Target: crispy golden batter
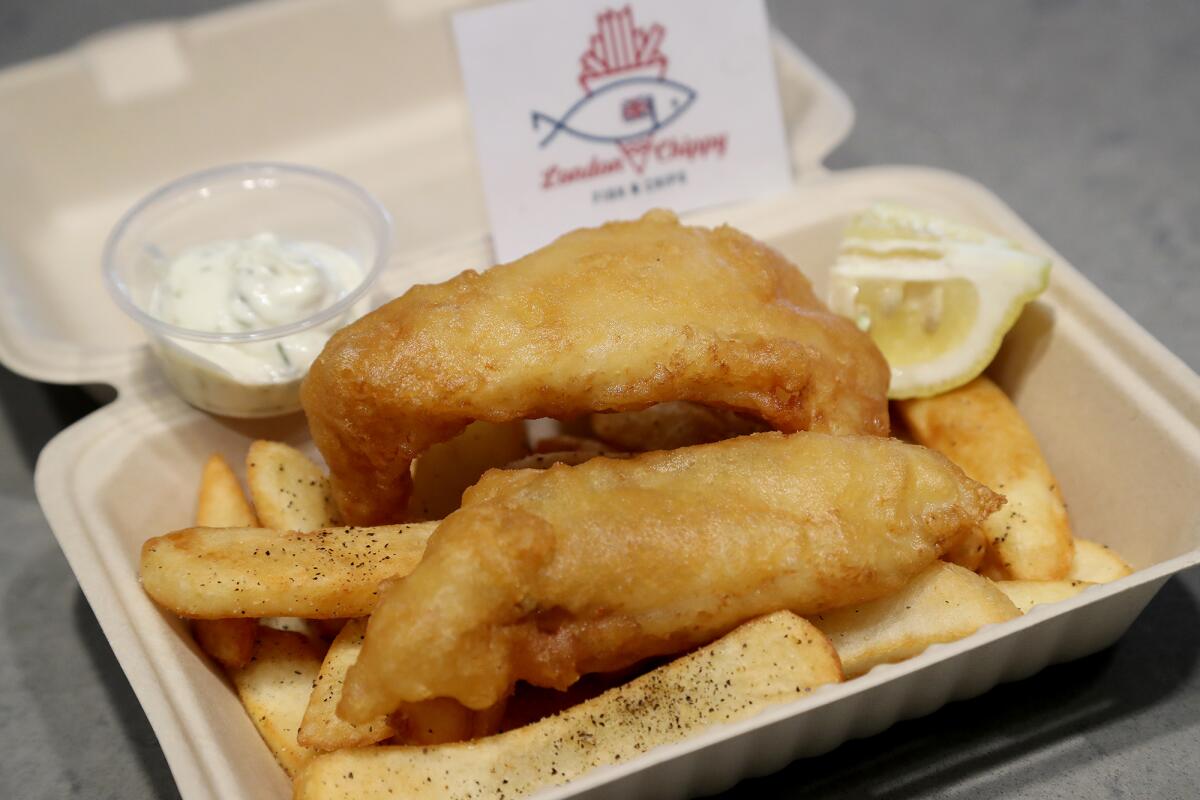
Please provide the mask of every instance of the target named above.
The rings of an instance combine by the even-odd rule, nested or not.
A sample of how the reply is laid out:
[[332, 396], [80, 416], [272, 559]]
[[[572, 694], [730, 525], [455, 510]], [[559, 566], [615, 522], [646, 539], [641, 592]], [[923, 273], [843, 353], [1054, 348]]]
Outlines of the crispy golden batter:
[[473, 420], [505, 421], [540, 417], [566, 418], [590, 412], [640, 409], [666, 400], [689, 400], [753, 414], [778, 430], [886, 434], [888, 369], [877, 349], [853, 324], [829, 312], [814, 295], [807, 279], [776, 252], [735, 230], [684, 227], [669, 213], [657, 210], [636, 221], [578, 230], [519, 260], [479, 274], [469, 271], [439, 285], [419, 286], [336, 334], [311, 368], [301, 396], [314, 439], [330, 467], [337, 502], [347, 520], [359, 525], [402, 519], [410, 486], [409, 462], [433, 444], [451, 438]]
[[952, 541], [1000, 505], [1002, 500], [933, 451], [879, 437], [765, 433], [678, 450], [649, 453], [628, 460], [594, 459], [577, 467], [555, 466], [545, 471], [490, 472], [464, 496], [464, 505], [437, 528], [417, 569], [381, 593], [358, 661], [348, 674], [338, 714], [351, 721], [370, 719], [402, 703], [449, 696], [472, 708], [485, 708], [507, 695], [516, 680], [564, 689], [585, 673], [618, 669], [650, 656], [678, 652], [714, 639], [746, 619], [785, 608], [805, 615], [871, 599], [896, 589], [939, 556]]

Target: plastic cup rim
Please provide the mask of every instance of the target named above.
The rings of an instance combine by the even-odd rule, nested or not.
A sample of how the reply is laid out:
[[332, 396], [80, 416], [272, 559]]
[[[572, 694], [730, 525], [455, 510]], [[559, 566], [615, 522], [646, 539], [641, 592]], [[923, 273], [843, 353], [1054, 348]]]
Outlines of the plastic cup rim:
[[[238, 344], [282, 338], [311, 328], [342, 315], [360, 301], [377, 279], [390, 254], [393, 224], [390, 214], [378, 199], [362, 186], [341, 175], [315, 167], [283, 162], [255, 161], [220, 165], [184, 175], [161, 186], [143, 197], [122, 215], [107, 238], [102, 255], [103, 278], [109, 293], [120, 308], [149, 332], [160, 336], [206, 342]], [[373, 262], [365, 265], [362, 279], [358, 285], [335, 303], [307, 317], [287, 324], [245, 332], [220, 332], [196, 330], [171, 324], [149, 314], [133, 301], [128, 285], [116, 274], [116, 251], [130, 227], [146, 210], [165, 198], [188, 191], [215, 178], [281, 175], [301, 176], [332, 185], [354, 197], [364, 209], [367, 222], [375, 237], [377, 249]]]

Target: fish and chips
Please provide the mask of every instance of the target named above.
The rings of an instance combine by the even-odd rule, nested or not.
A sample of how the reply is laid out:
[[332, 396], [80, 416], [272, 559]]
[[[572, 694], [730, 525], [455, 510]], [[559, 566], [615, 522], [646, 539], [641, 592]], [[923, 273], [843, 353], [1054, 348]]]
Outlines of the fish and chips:
[[[1073, 537], [1062, 495], [1033, 434], [1003, 391], [982, 376], [955, 390], [895, 404], [914, 444], [888, 438], [888, 367], [869, 337], [819, 303], [802, 274], [771, 249], [732, 229], [688, 228], [664, 211], [573, 233], [522, 260], [411, 291], [334, 336], [305, 382], [304, 399], [311, 431], [330, 473], [293, 446], [254, 441], [245, 460], [249, 502], [230, 464], [216, 455], [204, 466], [193, 527], [148, 539], [141, 552], [141, 584], [160, 607], [190, 621], [197, 644], [226, 672], [260, 734], [305, 800], [389, 797], [516, 797], [572, 780], [585, 773], [866, 673], [1131, 572], [1108, 547]], [[561, 419], [567, 431], [529, 442], [523, 419]]]

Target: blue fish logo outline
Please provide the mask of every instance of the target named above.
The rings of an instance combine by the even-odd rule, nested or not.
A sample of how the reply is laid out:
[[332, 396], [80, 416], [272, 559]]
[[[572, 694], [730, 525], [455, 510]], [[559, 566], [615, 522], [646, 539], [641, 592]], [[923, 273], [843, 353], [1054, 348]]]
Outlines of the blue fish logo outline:
[[[580, 98], [558, 119], [537, 111], [532, 112], [532, 128], [537, 131], [542, 122], [553, 126], [549, 133], [540, 141], [539, 146], [544, 148], [562, 131], [583, 140], [597, 142], [621, 143], [646, 137], [665, 127], [681, 115], [696, 100], [697, 92], [684, 84], [663, 77], [653, 78], [637, 76], [614, 81]], [[591, 133], [569, 125], [570, 119], [595, 100], [616, 90], [632, 86], [653, 87], [664, 87], [672, 91], [669, 112], [665, 118], [659, 119], [656, 102], [650, 104], [650, 126], [626, 134], [608, 135]]]

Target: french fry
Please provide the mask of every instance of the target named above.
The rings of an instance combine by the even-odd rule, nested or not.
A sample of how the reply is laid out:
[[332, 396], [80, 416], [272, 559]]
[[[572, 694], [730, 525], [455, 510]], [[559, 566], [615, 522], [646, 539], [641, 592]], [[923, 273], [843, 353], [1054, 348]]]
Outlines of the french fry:
[[1087, 540], [1075, 539], [1074, 559], [1067, 577], [1071, 580], [1099, 583], [1109, 582], [1131, 574], [1133, 570], [1125, 561], [1107, 546]]
[[1008, 397], [986, 377], [981, 376], [967, 385], [935, 397], [899, 401], [896, 406], [916, 441], [943, 453], [973, 478], [1008, 498], [1005, 506], [982, 523], [989, 545], [981, 572], [994, 579], [1054, 580], [1066, 578], [1071, 567], [1073, 550], [1071, 530], [1061, 492], [1042, 455], [1036, 439]]
[[[317, 465], [297, 449], [278, 442], [260, 440], [251, 444], [247, 454], [247, 474], [255, 504], [264, 520], [262, 525], [282, 531], [311, 531], [337, 525], [338, 517], [328, 480]], [[262, 623], [280, 630], [295, 630], [316, 639], [316, 633], [305, 619], [276, 617]]]
[[982, 527], [974, 526], [959, 538], [941, 558], [945, 561], [956, 564], [975, 572], [983, 561], [987, 551], [987, 538]]
[[310, 640], [300, 634], [279, 631], [263, 627], [259, 629], [255, 656], [246, 666], [229, 670], [229, 674], [248, 714], [266, 743], [289, 776], [293, 775], [317, 753], [299, 744], [296, 736], [321, 664], [321, 653], [314, 648]]
[[1053, 603], [1073, 597], [1095, 583], [1078, 580], [1064, 580], [1062, 581], [999, 581], [994, 584], [1005, 594], [1022, 613], [1027, 613], [1034, 605]]
[[328, 479], [316, 464], [298, 450], [283, 443], [260, 440], [251, 444], [246, 457], [247, 479], [255, 508], [262, 526], [283, 531], [311, 531], [336, 525], [339, 520]]
[[[195, 524], [202, 527], [255, 527], [258, 523], [255, 515], [228, 463], [218, 454], [212, 454], [203, 468], [197, 504]], [[257, 634], [257, 623], [251, 619], [220, 619], [216, 620], [194, 620], [192, 624], [193, 636], [203, 651], [225, 667], [243, 667], [252, 657]]]
[[898, 592], [864, 604], [844, 608], [810, 618], [814, 625], [828, 636], [840, 656], [847, 679], [863, 674], [879, 664], [897, 662], [919, 654], [932, 644], [953, 641], [969, 635], [984, 625], [1014, 618], [1020, 615], [1018, 608], [990, 581], [958, 565], [936, 562]]
[[237, 617], [289, 617], [322, 618], [357, 617], [371, 614], [380, 582], [389, 577], [407, 575], [418, 563], [436, 522], [369, 528], [332, 528], [308, 533], [290, 532], [259, 528], [192, 528], [150, 539], [142, 547], [140, 572], [144, 589], [160, 605], [183, 617], [206, 619]]
[[463, 491], [478, 481], [479, 477], [489, 469], [501, 467], [510, 462], [525, 457], [529, 452], [523, 425], [519, 422], [501, 424], [482, 421], [471, 423], [458, 437], [432, 447], [420, 456], [413, 466], [413, 485], [407, 512], [409, 520], [430, 520], [441, 519], [459, 507]]
[[769, 429], [763, 423], [730, 412], [684, 401], [673, 401], [654, 405], [642, 410], [591, 415], [590, 422], [593, 432], [598, 438], [618, 449], [630, 452], [670, 449], [719, 441], [734, 436], [763, 431]]
[[212, 454], [203, 467], [195, 518], [195, 524], [200, 527], [258, 527], [258, 521], [252, 508], [246, 499], [237, 478], [224, 458], [218, 454]]
[[255, 619], [236, 618], [238, 619], [192, 619], [192, 635], [201, 649], [218, 663], [228, 668], [241, 667], [248, 663], [253, 655], [259, 627]]
[[348, 621], [334, 640], [327, 652], [311, 691], [311, 695], [299, 729], [298, 740], [304, 746], [323, 751], [370, 745], [393, 736], [396, 731], [385, 716], [366, 724], [355, 725], [345, 721], [336, 715], [336, 706], [340, 699], [346, 671], [357, 659], [366, 629], [366, 619], [354, 619]]
[[381, 747], [342, 750], [316, 758], [306, 766], [294, 783], [295, 800], [370, 800], [377, 798], [518, 797], [548, 786], [565, 783], [598, 766], [627, 761], [655, 747], [685, 738], [714, 724], [746, 718], [771, 705], [805, 696], [816, 686], [841, 680], [841, 669], [832, 646], [812, 625], [786, 611], [748, 622], [716, 642], [583, 703], [529, 725], [477, 741], [431, 747]]

